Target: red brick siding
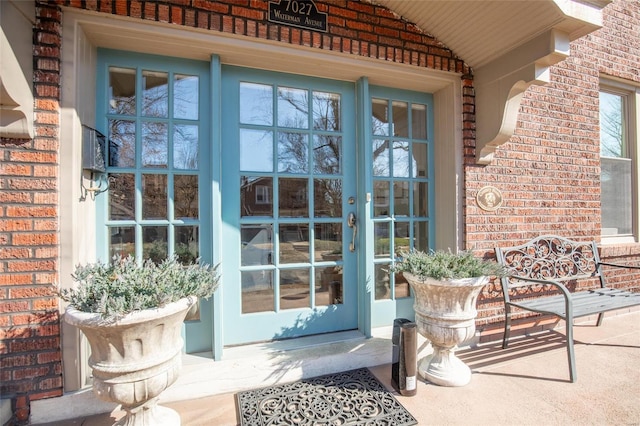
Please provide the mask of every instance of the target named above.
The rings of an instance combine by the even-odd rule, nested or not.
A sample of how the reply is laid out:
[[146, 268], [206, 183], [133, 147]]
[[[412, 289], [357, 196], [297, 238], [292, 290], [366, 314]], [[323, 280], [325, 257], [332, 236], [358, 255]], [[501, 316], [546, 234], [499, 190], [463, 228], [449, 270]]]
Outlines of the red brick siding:
[[60, 68], [60, 27], [61, 13], [57, 7], [43, 5], [37, 9], [37, 21], [34, 42], [34, 116], [35, 136], [33, 140], [0, 140], [0, 244], [3, 248], [0, 252], [0, 393], [4, 395], [28, 393], [31, 400], [62, 395], [62, 370], [58, 300], [52, 290], [57, 279], [58, 259], [58, 175]]

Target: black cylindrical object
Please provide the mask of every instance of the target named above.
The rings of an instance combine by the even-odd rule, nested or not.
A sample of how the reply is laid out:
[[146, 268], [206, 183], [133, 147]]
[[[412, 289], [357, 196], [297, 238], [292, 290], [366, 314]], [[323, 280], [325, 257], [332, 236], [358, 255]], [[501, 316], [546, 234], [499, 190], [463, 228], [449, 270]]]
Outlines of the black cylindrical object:
[[392, 383], [395, 388], [401, 395], [408, 396], [412, 396], [416, 394], [417, 390], [417, 328], [416, 323], [404, 318], [399, 318], [394, 320], [392, 339]]

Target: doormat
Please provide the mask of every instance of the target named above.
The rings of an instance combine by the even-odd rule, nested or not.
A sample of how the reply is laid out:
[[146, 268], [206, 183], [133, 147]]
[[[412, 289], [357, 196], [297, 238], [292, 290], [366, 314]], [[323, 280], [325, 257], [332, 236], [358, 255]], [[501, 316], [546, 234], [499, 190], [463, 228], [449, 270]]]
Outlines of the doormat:
[[405, 426], [418, 424], [416, 420], [376, 378], [366, 367], [355, 370], [306, 379], [297, 382], [240, 392], [236, 394], [241, 426], [291, 425], [310, 426], [356, 425], [374, 425]]

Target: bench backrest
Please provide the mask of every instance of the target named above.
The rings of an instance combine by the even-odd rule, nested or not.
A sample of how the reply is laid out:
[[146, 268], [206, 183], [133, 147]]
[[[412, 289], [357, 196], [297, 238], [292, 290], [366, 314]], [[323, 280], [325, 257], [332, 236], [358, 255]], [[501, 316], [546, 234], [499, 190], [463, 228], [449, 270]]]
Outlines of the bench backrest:
[[552, 235], [538, 237], [518, 246], [503, 248], [499, 247], [495, 248], [497, 261], [508, 269], [510, 275], [501, 279], [503, 291], [507, 293], [511, 283], [516, 282], [518, 277], [530, 278], [543, 280], [566, 281], [584, 278], [600, 278], [600, 285], [604, 287], [604, 281], [600, 269], [600, 261], [596, 242], [583, 242], [570, 240], [563, 237]]

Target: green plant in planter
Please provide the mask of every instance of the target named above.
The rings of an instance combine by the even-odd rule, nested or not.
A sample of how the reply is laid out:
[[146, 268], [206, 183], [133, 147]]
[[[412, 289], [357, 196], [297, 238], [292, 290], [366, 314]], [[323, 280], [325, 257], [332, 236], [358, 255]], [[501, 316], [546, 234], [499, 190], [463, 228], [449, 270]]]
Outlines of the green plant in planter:
[[500, 277], [504, 276], [506, 272], [504, 268], [496, 262], [484, 260], [476, 257], [469, 251], [462, 251], [457, 253], [441, 250], [426, 252], [415, 250], [400, 252], [399, 259], [390, 269], [395, 272], [406, 272], [414, 275], [423, 280], [428, 277], [438, 280], [469, 278], [484, 276], [495, 276]]
[[217, 288], [219, 283], [218, 266], [200, 265], [195, 263], [184, 265], [174, 255], [157, 264], [149, 259], [139, 264], [132, 256], [123, 257], [115, 256], [109, 264], [100, 262], [77, 266], [72, 277], [79, 285], [73, 289], [64, 289], [59, 292], [60, 297], [78, 310], [84, 312], [101, 314], [102, 318], [115, 320], [129, 313], [140, 310], [157, 308], [189, 296], [208, 299]]

